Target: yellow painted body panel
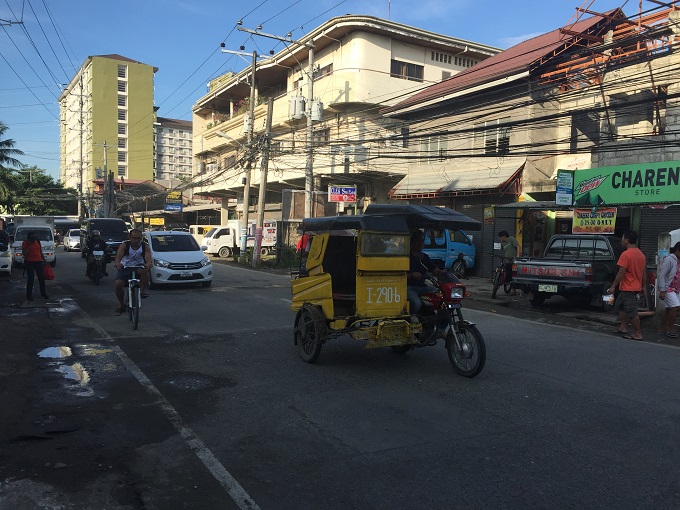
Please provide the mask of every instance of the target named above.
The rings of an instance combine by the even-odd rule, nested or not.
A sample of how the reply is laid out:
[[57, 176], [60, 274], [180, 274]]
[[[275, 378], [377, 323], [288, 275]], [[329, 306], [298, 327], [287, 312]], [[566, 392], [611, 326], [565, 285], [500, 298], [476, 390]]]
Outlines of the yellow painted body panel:
[[355, 339], [368, 341], [365, 348], [373, 348], [407, 344], [413, 344], [418, 343], [418, 339], [414, 335], [422, 332], [422, 325], [419, 323], [412, 324], [405, 318], [389, 319], [377, 320], [375, 325], [365, 326], [359, 324], [361, 327], [349, 334]]
[[312, 275], [302, 278], [291, 280], [292, 297], [291, 310], [296, 312], [306, 303], [310, 303], [321, 307], [325, 317], [330, 320], [334, 315], [334, 311], [332, 295], [331, 279], [331, 275], [322, 273], [317, 275]]
[[404, 271], [391, 273], [385, 272], [375, 273], [361, 271], [356, 280], [356, 305], [357, 315], [361, 317], [395, 317], [408, 314], [408, 308], [406, 274]]

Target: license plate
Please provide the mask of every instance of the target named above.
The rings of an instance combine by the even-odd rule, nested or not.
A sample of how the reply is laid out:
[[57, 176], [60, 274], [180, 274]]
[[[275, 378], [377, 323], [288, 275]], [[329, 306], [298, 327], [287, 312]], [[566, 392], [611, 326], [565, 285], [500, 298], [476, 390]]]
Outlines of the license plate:
[[538, 291], [541, 292], [557, 293], [557, 285], [542, 284], [538, 284]]
[[187, 272], [184, 271], [180, 272], [180, 277], [185, 278], [193, 277], [192, 276], [192, 272]]

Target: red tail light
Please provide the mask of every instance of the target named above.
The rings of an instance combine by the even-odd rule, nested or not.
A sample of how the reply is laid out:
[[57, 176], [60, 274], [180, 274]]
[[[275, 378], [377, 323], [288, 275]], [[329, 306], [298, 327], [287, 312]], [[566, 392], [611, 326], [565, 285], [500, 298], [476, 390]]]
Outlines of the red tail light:
[[517, 264], [513, 264], [512, 267], [512, 274], [513, 278], [517, 276], [518, 271], [517, 266], [518, 268]]
[[592, 282], [593, 280], [593, 271], [592, 267], [589, 266], [585, 268], [585, 281], [588, 282]]

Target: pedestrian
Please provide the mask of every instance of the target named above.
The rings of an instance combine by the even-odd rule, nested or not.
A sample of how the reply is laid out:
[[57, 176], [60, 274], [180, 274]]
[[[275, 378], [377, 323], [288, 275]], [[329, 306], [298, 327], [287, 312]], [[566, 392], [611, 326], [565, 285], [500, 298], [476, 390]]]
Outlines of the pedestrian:
[[[521, 257], [521, 248], [517, 240], [505, 230], [499, 232], [498, 236], [501, 242], [501, 249], [506, 276], [505, 277], [505, 282], [508, 283], [512, 281], [512, 267], [514, 258]], [[516, 295], [517, 291], [513, 288], [512, 295]]]
[[[638, 234], [632, 230], [624, 233], [621, 240], [623, 251], [617, 263], [619, 269], [614, 281], [607, 291], [608, 294], [612, 294], [618, 285], [620, 292], [615, 302], [614, 308], [619, 314], [620, 324], [615, 333], [624, 335], [624, 338], [641, 341], [643, 338], [641, 332], [638, 311], [637, 295], [646, 289], [646, 259], [643, 253], [637, 246]], [[633, 329], [632, 335], [628, 331], [628, 325], [629, 319]]]
[[660, 327], [659, 333], [664, 334], [670, 338], [677, 338], [678, 334], [675, 331], [675, 321], [680, 310], [680, 265], [678, 262], [680, 258], [680, 241], [672, 247], [668, 256], [664, 258], [657, 277], [657, 286], [659, 289], [659, 297], [664, 303], [665, 308]]
[[41, 242], [37, 240], [37, 236], [35, 232], [31, 231], [27, 234], [27, 239], [22, 242], [22, 251], [24, 259], [24, 265], [27, 278], [26, 296], [28, 301], [33, 301], [32, 297], [34, 282], [34, 275], [37, 275], [41, 295], [44, 299], [48, 299], [45, 287], [44, 267], [45, 259], [42, 250]]

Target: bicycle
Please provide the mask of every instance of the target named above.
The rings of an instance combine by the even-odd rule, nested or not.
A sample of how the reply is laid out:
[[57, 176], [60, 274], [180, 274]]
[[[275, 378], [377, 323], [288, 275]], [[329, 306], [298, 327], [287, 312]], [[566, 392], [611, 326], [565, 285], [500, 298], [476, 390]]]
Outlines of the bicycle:
[[139, 315], [139, 311], [141, 307], [141, 282], [137, 275], [137, 270], [145, 268], [143, 267], [133, 267], [127, 266], [125, 267], [133, 270], [127, 284], [127, 291], [125, 292], [124, 303], [128, 311], [129, 318], [132, 322], [133, 328], [135, 331], [138, 327]]
[[492, 254], [493, 257], [497, 257], [501, 259], [499, 266], [496, 267], [493, 277], [492, 299], [495, 299], [497, 294], [498, 289], [502, 286], [504, 291], [506, 295], [509, 295], [512, 290], [512, 283], [509, 281], [507, 281], [508, 277], [505, 262], [505, 258], [499, 255]]

